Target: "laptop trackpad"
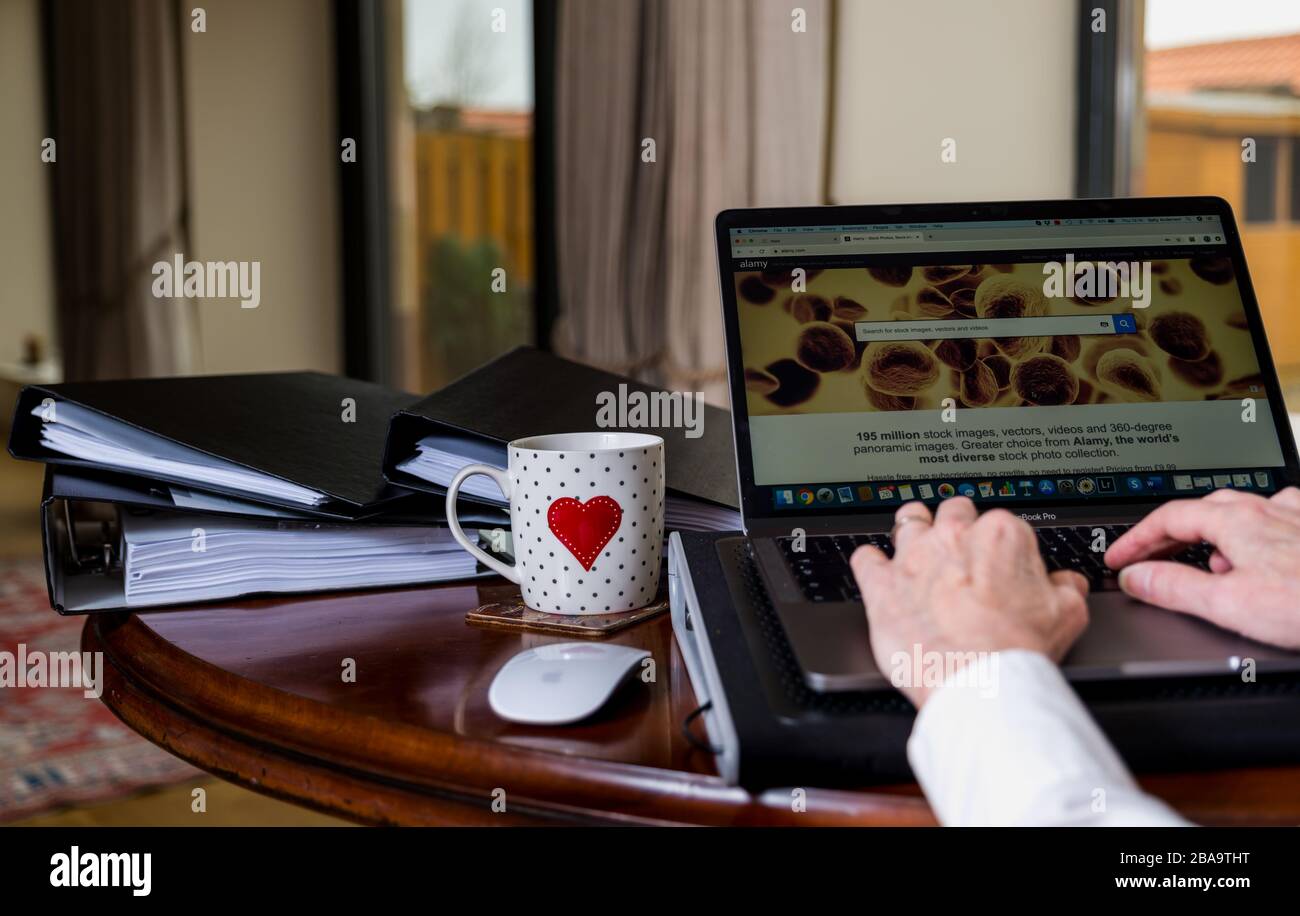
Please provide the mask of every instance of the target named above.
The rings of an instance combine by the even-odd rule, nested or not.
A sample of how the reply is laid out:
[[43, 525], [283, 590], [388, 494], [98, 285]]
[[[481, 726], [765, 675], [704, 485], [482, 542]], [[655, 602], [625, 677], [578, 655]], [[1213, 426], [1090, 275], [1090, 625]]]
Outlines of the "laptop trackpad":
[[1066, 658], [1063, 667], [1071, 680], [1086, 680], [1117, 675], [1148, 676], [1233, 673], [1239, 670], [1243, 659], [1250, 658], [1258, 662], [1289, 662], [1288, 668], [1300, 664], [1300, 656], [1255, 642], [1189, 616], [1160, 609], [1135, 600], [1120, 592], [1103, 592], [1089, 597], [1090, 624], [1084, 634]]

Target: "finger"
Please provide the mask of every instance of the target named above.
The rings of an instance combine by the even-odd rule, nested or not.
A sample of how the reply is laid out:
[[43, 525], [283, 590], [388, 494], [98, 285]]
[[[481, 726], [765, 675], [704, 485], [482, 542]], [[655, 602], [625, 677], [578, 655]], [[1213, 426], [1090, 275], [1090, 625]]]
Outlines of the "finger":
[[1229, 571], [1233, 568], [1231, 563], [1221, 552], [1216, 549], [1211, 554], [1208, 561], [1208, 564], [1212, 572], [1218, 574], [1223, 574]]
[[1202, 501], [1227, 504], [1257, 502], [1265, 498], [1257, 494], [1249, 493], [1238, 490], [1224, 488], [1213, 492], [1202, 497]]
[[[1225, 506], [1233, 506], [1265, 511], [1276, 517], [1285, 519], [1292, 515], [1287, 509], [1286, 503], [1278, 503], [1263, 495], [1234, 489], [1223, 489], [1214, 491], [1201, 498], [1206, 501]], [[1296, 495], [1300, 498], [1300, 490]]]
[[1273, 507], [1280, 508], [1289, 513], [1300, 515], [1300, 488], [1292, 487], [1287, 487], [1272, 496], [1269, 501]]
[[932, 518], [929, 509], [920, 502], [909, 502], [900, 507], [895, 516], [895, 522], [892, 532], [892, 537], [896, 552], [903, 549], [917, 537], [931, 528]]
[[1138, 562], [1121, 570], [1119, 580], [1120, 588], [1132, 597], [1162, 608], [1189, 613], [1217, 623], [1223, 614], [1223, 603], [1215, 600], [1225, 579], [1184, 564], [1168, 561]]
[[[1032, 548], [1032, 554], [1037, 557], [1039, 553], [1036, 548], [1037, 540], [1032, 528], [1024, 520], [1003, 508], [994, 508], [981, 515], [972, 528], [971, 535], [977, 542], [989, 546], [1004, 544], [1009, 549], [1018, 551], [1022, 548]], [[998, 559], [990, 557], [984, 559], [993, 560]]]
[[871, 545], [862, 545], [856, 549], [850, 558], [850, 567], [864, 601], [869, 607], [884, 585], [891, 572], [891, 562], [882, 550]]
[[1256, 508], [1242, 504], [1230, 505], [1201, 499], [1173, 501], [1158, 507], [1112, 544], [1105, 554], [1105, 563], [1113, 569], [1118, 569], [1168, 550], [1180, 544], [1192, 544], [1209, 540], [1231, 557], [1231, 536], [1253, 517], [1259, 517]]
[[1295, 513], [1289, 512], [1284, 504], [1275, 503], [1264, 495], [1232, 489], [1220, 489], [1206, 495], [1203, 500], [1226, 506], [1233, 506], [1267, 512], [1272, 517], [1295, 522], [1300, 522]]
[[1089, 594], [1090, 586], [1088, 579], [1078, 571], [1062, 569], [1049, 573], [1049, 578], [1055, 586], [1068, 588], [1074, 591], [1081, 597], [1085, 597]]
[[889, 566], [890, 562], [887, 555], [880, 549], [870, 544], [859, 546], [850, 557], [850, 566], [856, 577], [860, 579]]
[[1022, 519], [1004, 509], [996, 508], [983, 513], [975, 524], [967, 529], [956, 531], [958, 543], [945, 556], [949, 563], [964, 564], [972, 580], [995, 589], [1007, 588], [1010, 582], [1041, 581], [1048, 573], [1032, 528]]
[[948, 499], [939, 505], [935, 517], [935, 524], [951, 524], [968, 525], [974, 523], [978, 515], [973, 502], [969, 497], [957, 496]]
[[1086, 600], [1077, 590], [1073, 583], [1056, 586], [1058, 618], [1052, 633], [1051, 649], [1052, 657], [1058, 661], [1064, 657], [1086, 628], [1089, 618]]

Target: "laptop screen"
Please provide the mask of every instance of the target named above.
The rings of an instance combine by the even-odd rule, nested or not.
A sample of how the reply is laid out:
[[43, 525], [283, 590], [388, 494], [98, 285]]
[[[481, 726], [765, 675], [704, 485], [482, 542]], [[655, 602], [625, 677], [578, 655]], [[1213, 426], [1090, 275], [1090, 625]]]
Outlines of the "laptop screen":
[[1256, 309], [1246, 308], [1232, 241], [1218, 214], [1203, 212], [1183, 215], [729, 228], [725, 231], [740, 357], [752, 469], [751, 514], [888, 510], [911, 498], [933, 503], [960, 493], [988, 505], [1190, 496], [1226, 487], [1267, 494], [1287, 483], [1287, 463], [1267, 390], [1272, 372], [1261, 367]]

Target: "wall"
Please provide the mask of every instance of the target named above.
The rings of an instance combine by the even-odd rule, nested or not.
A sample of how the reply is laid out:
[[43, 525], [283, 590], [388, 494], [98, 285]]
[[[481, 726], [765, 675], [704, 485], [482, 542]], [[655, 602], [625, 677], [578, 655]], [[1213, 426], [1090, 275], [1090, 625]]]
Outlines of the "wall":
[[210, 300], [199, 308], [203, 373], [303, 369], [340, 372], [341, 358], [338, 177], [340, 140], [335, 134], [332, 19], [331, 6], [319, 0], [205, 0], [207, 33], [190, 32], [188, 6], [184, 10], [184, 50], [193, 235], [189, 257], [201, 260], [261, 260], [261, 307], [242, 311], [235, 300]]
[[[910, 202], [1074, 196], [1074, 170], [1077, 14], [1076, 0], [840, 0], [837, 6], [837, 46], [830, 191], [834, 203]], [[956, 163], [941, 163], [940, 152], [944, 137], [957, 140]]]
[[54, 342], [54, 282], [49, 217], [49, 191], [45, 169], [56, 167], [40, 162], [41, 142], [44, 136], [43, 83], [38, 0], [5, 0], [0, 5], [0, 134], [0, 275], [0, 363], [16, 362], [21, 356], [24, 336], [33, 333], [42, 336], [48, 349]]

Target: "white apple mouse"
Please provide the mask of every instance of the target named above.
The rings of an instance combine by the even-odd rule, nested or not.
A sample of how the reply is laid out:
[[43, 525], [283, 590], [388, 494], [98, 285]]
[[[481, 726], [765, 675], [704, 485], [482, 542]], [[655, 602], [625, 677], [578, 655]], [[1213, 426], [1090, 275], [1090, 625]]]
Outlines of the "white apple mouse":
[[619, 645], [578, 642], [568, 642], [531, 648], [514, 656], [497, 673], [488, 691], [489, 705], [498, 716], [512, 722], [540, 725], [556, 725], [573, 723], [586, 718], [601, 708], [642, 659], [650, 656], [649, 651]]

